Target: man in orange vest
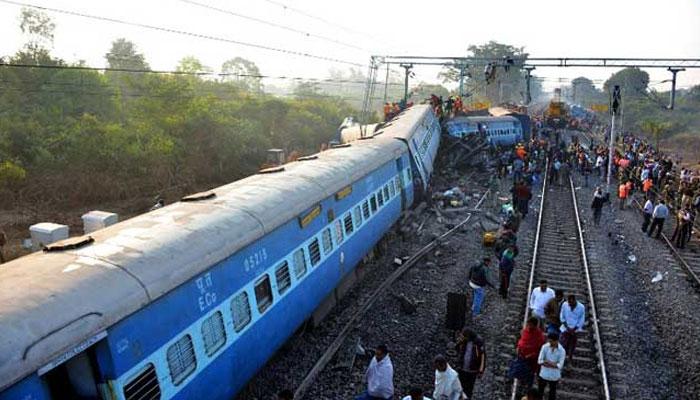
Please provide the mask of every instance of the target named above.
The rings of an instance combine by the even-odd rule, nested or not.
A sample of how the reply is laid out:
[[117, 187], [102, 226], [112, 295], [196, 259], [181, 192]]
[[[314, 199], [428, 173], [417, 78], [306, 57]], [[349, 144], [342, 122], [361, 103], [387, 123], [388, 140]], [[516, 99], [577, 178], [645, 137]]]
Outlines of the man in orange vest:
[[618, 194], [619, 200], [620, 198], [619, 209], [623, 211], [625, 207], [625, 203], [629, 193], [630, 188], [629, 187], [626, 182], [622, 182], [619, 187]]

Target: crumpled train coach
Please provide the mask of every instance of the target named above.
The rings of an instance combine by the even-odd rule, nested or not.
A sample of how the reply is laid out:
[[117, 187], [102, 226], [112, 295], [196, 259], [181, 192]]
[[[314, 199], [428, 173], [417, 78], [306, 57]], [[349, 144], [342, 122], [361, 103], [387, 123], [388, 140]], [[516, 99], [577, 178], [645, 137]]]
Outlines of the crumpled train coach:
[[401, 211], [413, 205], [415, 193], [428, 184], [440, 138], [440, 125], [428, 106], [413, 106], [369, 138], [348, 143], [257, 174], [91, 233], [89, 237], [72, 238], [0, 266], [0, 400], [84, 399], [127, 400], [184, 399], [231, 399], [347, 276], [399, 218]]

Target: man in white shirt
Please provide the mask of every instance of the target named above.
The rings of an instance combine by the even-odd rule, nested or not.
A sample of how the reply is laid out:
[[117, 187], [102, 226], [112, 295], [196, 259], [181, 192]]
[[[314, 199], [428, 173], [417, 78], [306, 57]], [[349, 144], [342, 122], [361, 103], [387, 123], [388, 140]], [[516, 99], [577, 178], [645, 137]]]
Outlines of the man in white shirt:
[[435, 374], [435, 389], [433, 393], [434, 400], [461, 400], [463, 397], [463, 391], [456, 371], [449, 366], [445, 357], [441, 355], [437, 355], [434, 360]]
[[644, 221], [641, 228], [642, 232], [646, 233], [649, 226], [651, 222], [654, 206], [653, 207], [653, 202], [649, 199], [647, 199], [644, 205], [643, 209], [643, 213]]
[[367, 386], [367, 391], [361, 396], [356, 398], [356, 400], [385, 400], [392, 399], [394, 394], [393, 377], [393, 365], [389, 356], [387, 347], [384, 345], [379, 345], [375, 351], [375, 357], [373, 357], [366, 372]]
[[553, 289], [547, 287], [547, 280], [541, 280], [538, 288], [533, 289], [530, 298], [529, 306], [531, 310], [532, 314], [542, 321], [545, 319], [544, 309], [549, 300], [555, 297], [555, 293]]
[[426, 397], [423, 396], [423, 391], [421, 388], [415, 387], [411, 389], [410, 388], [409, 395], [404, 397], [402, 400], [431, 400], [430, 398]]
[[658, 205], [654, 209], [652, 213], [652, 217], [653, 219], [648, 233], [646, 234], [650, 237], [652, 236], [655, 229], [658, 228], [655, 238], [659, 239], [662, 231], [665, 220], [669, 214], [669, 210], [665, 203], [665, 200], [662, 199]]
[[573, 355], [577, 342], [577, 332], [582, 331], [585, 321], [585, 306], [576, 300], [575, 295], [570, 294], [566, 302], [562, 304], [560, 312], [561, 330], [562, 331], [561, 344], [569, 358], [571, 361], [573, 359]]
[[548, 343], [543, 344], [538, 359], [540, 367], [538, 387], [540, 394], [544, 394], [545, 387], [549, 385], [549, 400], [556, 400], [556, 391], [558, 382], [561, 378], [561, 373], [566, 357], [566, 352], [559, 343], [557, 333], [550, 333], [548, 336]]

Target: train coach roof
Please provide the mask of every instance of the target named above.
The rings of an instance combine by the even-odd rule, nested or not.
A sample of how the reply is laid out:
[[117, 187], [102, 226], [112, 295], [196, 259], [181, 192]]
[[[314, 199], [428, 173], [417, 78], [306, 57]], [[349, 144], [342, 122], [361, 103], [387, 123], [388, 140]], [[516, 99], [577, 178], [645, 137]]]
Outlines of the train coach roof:
[[220, 261], [302, 213], [315, 204], [397, 157], [406, 149], [400, 141], [380, 141], [368, 140], [354, 143], [351, 147], [333, 149], [317, 154], [318, 158], [286, 164], [281, 172], [255, 175], [212, 190], [217, 195], [211, 199], [192, 202], [179, 202], [130, 219], [91, 234], [95, 241], [85, 247], [53, 253], [39, 252], [0, 265], [0, 390], [5, 388], [185, 282], [207, 270], [211, 265]]
[[474, 123], [503, 122], [519, 122], [519, 120], [512, 116], [500, 116], [496, 117], [492, 116], [464, 116], [460, 117], [456, 117], [452, 119], [447, 122], [448, 124], [453, 123], [461, 123], [470, 122]]
[[375, 132], [375, 136], [380, 137], [391, 137], [408, 141], [407, 140], [414, 135], [414, 132], [420, 122], [426, 115], [432, 111], [429, 105], [415, 105], [408, 108], [400, 114], [400, 116], [390, 122], [379, 131]]

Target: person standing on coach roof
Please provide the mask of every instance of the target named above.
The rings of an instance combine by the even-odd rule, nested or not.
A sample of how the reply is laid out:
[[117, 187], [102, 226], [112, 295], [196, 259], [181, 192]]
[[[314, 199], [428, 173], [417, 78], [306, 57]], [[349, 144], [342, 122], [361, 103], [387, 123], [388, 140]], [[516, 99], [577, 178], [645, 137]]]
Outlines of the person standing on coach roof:
[[480, 314], [482, 305], [485, 297], [485, 286], [490, 286], [494, 289], [494, 285], [489, 281], [487, 276], [488, 272], [488, 268], [491, 264], [491, 259], [488, 257], [483, 257], [483, 261], [472, 266], [469, 272], [468, 278], [470, 287], [473, 289], [473, 295], [472, 316], [476, 317]]
[[549, 391], [548, 400], [556, 400], [556, 391], [558, 382], [561, 378], [561, 374], [567, 353], [559, 343], [559, 335], [551, 332], [548, 336], [548, 342], [543, 345], [540, 351], [538, 362], [541, 367], [539, 374], [538, 390], [543, 397], [545, 388], [549, 385]]
[[355, 400], [385, 400], [392, 399], [394, 394], [393, 375], [393, 365], [389, 356], [389, 351], [385, 345], [379, 345], [375, 351], [375, 355], [372, 359], [366, 372], [367, 386], [367, 391], [360, 396]]
[[555, 293], [552, 289], [547, 287], [547, 281], [544, 279], [540, 281], [540, 286], [532, 291], [530, 298], [529, 306], [533, 315], [539, 319], [541, 323], [545, 318], [544, 309], [549, 300], [555, 297]]
[[662, 231], [665, 219], [669, 216], [669, 210], [665, 203], [665, 200], [662, 199], [658, 205], [654, 209], [652, 213], [652, 221], [651, 226], [647, 234], [650, 238], [652, 236], [655, 229], [658, 228], [655, 238], [659, 239]]

